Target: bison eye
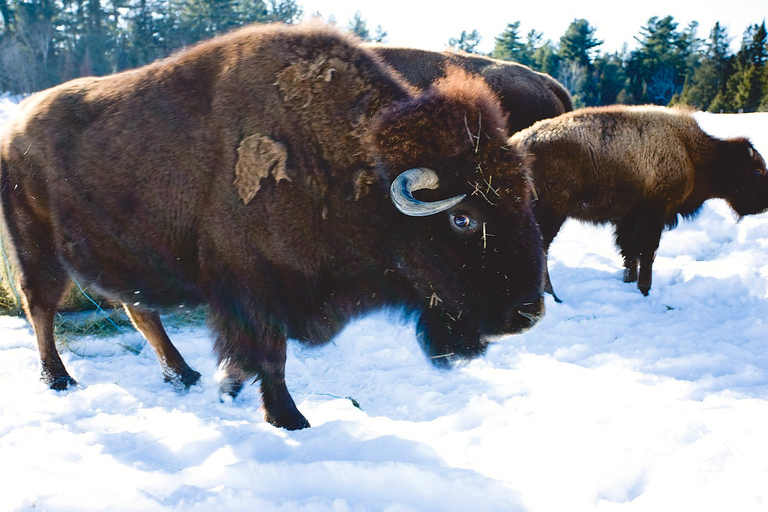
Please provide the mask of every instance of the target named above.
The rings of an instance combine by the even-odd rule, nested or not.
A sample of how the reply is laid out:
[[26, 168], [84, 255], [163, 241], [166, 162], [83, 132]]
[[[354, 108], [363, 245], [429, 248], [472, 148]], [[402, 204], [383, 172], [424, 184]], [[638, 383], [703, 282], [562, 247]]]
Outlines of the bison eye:
[[462, 232], [470, 232], [475, 230], [477, 226], [477, 222], [471, 217], [465, 213], [453, 213], [451, 216], [451, 220], [454, 228]]
[[453, 217], [454, 223], [457, 227], [462, 228], [466, 228], [470, 226], [471, 224], [471, 220], [468, 216], [460, 214]]

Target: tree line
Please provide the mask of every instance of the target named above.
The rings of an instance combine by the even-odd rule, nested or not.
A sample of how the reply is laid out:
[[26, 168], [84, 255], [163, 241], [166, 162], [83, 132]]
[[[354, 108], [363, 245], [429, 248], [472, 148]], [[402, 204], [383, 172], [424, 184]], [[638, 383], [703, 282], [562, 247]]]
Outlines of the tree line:
[[[599, 49], [603, 42], [596, 38], [596, 31], [585, 19], [575, 19], [557, 43], [542, 40], [542, 34], [533, 30], [522, 36], [519, 21], [508, 24], [504, 32], [495, 38], [491, 57], [519, 62], [556, 78], [571, 92], [576, 106], [592, 106], [618, 103], [667, 105], [684, 104], [712, 112], [745, 112], [768, 111], [768, 40], [765, 22], [749, 26], [743, 33], [739, 50], [735, 54], [730, 50], [731, 38], [724, 27], [716, 23], [706, 39], [697, 37], [698, 23], [694, 22], [681, 28], [672, 16], [650, 18], [636, 38], [637, 48], [628, 52], [626, 43], [621, 52], [601, 53]], [[472, 31], [450, 41], [457, 48], [472, 53], [481, 40], [477, 31]]]
[[[765, 22], [748, 27], [743, 34], [740, 48], [735, 54], [730, 51], [731, 37], [719, 23], [715, 24], [707, 39], [698, 38], [696, 22], [681, 29], [673, 17], [653, 17], [640, 29], [635, 50], [601, 54], [595, 29], [584, 19], [575, 19], [557, 42], [543, 39], [542, 33], [532, 30], [522, 35], [519, 20], [509, 24], [495, 39], [491, 57], [519, 62], [556, 78], [569, 89], [577, 107], [618, 103], [689, 104], [703, 110], [730, 112], [768, 111], [768, 45]], [[295, 23], [303, 17], [303, 10], [296, 0], [0, 0], [0, 90], [16, 93], [31, 93], [80, 76], [103, 75], [144, 65], [186, 46], [240, 26], [256, 22], [274, 22]], [[386, 41], [386, 32], [379, 26], [372, 33], [359, 11], [346, 27], [365, 40]], [[475, 53], [482, 36], [474, 29], [448, 41], [456, 49]]]
[[0, 89], [17, 93], [30, 93], [82, 76], [107, 74], [144, 65], [186, 46], [240, 26], [256, 22], [275, 22], [296, 23], [302, 15], [302, 10], [295, 0], [0, 0]]

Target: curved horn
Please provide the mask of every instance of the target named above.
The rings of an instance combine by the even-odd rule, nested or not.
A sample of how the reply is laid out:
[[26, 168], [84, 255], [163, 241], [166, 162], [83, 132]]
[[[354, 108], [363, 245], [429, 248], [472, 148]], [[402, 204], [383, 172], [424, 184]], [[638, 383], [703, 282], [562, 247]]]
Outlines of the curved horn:
[[420, 167], [404, 171], [393, 181], [390, 189], [391, 199], [395, 207], [405, 215], [418, 217], [433, 215], [448, 210], [462, 201], [467, 196], [463, 194], [448, 199], [431, 202], [419, 201], [413, 197], [413, 191], [424, 189], [437, 189], [439, 180], [436, 173], [428, 168]]

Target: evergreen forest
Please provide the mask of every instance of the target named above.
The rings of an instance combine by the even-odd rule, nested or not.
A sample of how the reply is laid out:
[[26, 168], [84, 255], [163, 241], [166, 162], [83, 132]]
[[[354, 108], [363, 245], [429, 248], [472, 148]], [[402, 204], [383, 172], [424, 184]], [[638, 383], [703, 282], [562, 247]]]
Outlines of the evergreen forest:
[[[768, 39], [764, 20], [746, 28], [742, 34], [732, 35], [717, 22], [703, 38], [695, 21], [683, 27], [671, 16], [650, 18], [639, 30], [631, 50], [603, 53], [594, 28], [585, 19], [575, 19], [558, 41], [544, 40], [543, 34], [534, 30], [522, 35], [519, 21], [508, 23], [504, 31], [495, 37], [491, 57], [518, 62], [553, 76], [569, 89], [577, 107], [618, 103], [671, 105], [686, 104], [713, 112], [745, 112], [768, 111]], [[296, 23], [306, 16], [297, 0], [0, 0], [0, 90], [20, 94], [31, 93], [80, 76], [103, 75], [143, 65], [197, 42], [247, 24], [273, 22]], [[387, 34], [381, 26], [372, 31], [359, 11], [345, 26], [364, 40], [386, 42]], [[474, 29], [445, 42], [458, 50], [475, 53], [482, 36]], [[730, 50], [735, 37], [741, 37], [737, 52]]]

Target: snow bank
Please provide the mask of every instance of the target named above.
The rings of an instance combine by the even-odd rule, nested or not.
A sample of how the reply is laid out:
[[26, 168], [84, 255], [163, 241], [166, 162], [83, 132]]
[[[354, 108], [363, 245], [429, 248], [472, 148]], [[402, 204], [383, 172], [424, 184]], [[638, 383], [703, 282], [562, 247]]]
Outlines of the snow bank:
[[[551, 276], [564, 304], [547, 299], [547, 315], [539, 326], [525, 334], [501, 339], [484, 357], [449, 371], [434, 370], [420, 353], [412, 325], [396, 311], [382, 311], [350, 324], [331, 344], [313, 349], [291, 344], [286, 378], [291, 392], [314, 428], [297, 432], [278, 430], [263, 422], [257, 386], [248, 387], [233, 403], [218, 402], [210, 337], [204, 328], [169, 329], [172, 338], [192, 366], [203, 374], [202, 383], [181, 395], [164, 383], [153, 353], [146, 347], [138, 355], [121, 347], [145, 347], [140, 336], [132, 331], [109, 340], [82, 339], [62, 349], [64, 362], [82, 387], [58, 394], [38, 382], [38, 358], [32, 333], [24, 319], [0, 316], [0, 460], [4, 461], [0, 510], [229, 511], [415, 511], [518, 510], [549, 511], [767, 510], [768, 501], [768, 324], [762, 320], [768, 305], [768, 216], [752, 216], [737, 223], [725, 203], [713, 200], [696, 220], [663, 235], [649, 298], [622, 281], [621, 262], [608, 229], [567, 222], [551, 248]], [[717, 136], [750, 135], [763, 155], [768, 155], [768, 115], [698, 115], [704, 128]]]

